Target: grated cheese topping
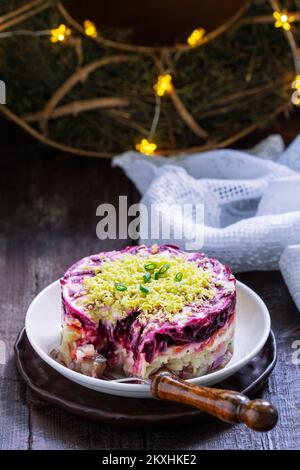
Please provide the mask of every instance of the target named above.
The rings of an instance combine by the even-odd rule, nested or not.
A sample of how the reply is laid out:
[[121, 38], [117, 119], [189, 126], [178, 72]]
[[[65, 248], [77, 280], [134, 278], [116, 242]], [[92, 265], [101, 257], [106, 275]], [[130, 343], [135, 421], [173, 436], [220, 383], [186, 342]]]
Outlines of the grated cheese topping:
[[[212, 278], [213, 278], [213, 271], [205, 270], [197, 262], [184, 260], [183, 255], [169, 256], [149, 253], [149, 256], [127, 254], [117, 259], [110, 261], [104, 261], [95, 272], [95, 276], [86, 278], [82, 284], [86, 292], [85, 301], [92, 317], [96, 319], [103, 318], [112, 319], [116, 317], [120, 319], [124, 318], [132, 311], [139, 311], [146, 319], [157, 313], [162, 313], [162, 318], [171, 320], [172, 315], [180, 312], [187, 304], [212, 298], [214, 294]], [[147, 274], [145, 282], [145, 273], [150, 273], [151, 277]]]

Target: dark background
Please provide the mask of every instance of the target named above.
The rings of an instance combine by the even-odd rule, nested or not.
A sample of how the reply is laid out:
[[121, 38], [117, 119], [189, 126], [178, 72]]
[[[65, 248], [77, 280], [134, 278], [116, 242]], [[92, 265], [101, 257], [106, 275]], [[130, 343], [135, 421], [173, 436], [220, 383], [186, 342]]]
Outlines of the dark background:
[[196, 0], [133, 0], [129, 2], [118, 0], [103, 2], [92, 0], [64, 0], [63, 3], [74, 18], [82, 24], [85, 19], [91, 19], [97, 26], [102, 25], [119, 28], [133, 30], [133, 42], [137, 44], [150, 45], [156, 44], [173, 45], [177, 38], [196, 28], [203, 27], [209, 32], [230, 19], [246, 2], [242, 0], [227, 0], [223, 3], [218, 0], [211, 0], [207, 2]]
[[[127, 430], [93, 423], [68, 414], [43, 402], [26, 387], [19, 378], [14, 366], [13, 345], [19, 331], [24, 325], [25, 314], [30, 302], [44, 287], [58, 278], [76, 260], [89, 253], [105, 250], [122, 248], [130, 242], [126, 240], [100, 242], [96, 237], [96, 207], [103, 202], [118, 204], [118, 195], [129, 195], [129, 202], [138, 202], [138, 193], [120, 170], [111, 168], [109, 160], [80, 158], [62, 154], [39, 144], [7, 122], [0, 120], [0, 276], [1, 294], [0, 339], [6, 341], [8, 361], [6, 365], [0, 365], [0, 448], [7, 449], [226, 449], [300, 449], [300, 406], [299, 389], [300, 367], [292, 364], [292, 341], [300, 338], [299, 314], [279, 273], [246, 273], [237, 277], [257, 291], [266, 303], [270, 311], [279, 351], [278, 364], [264, 391], [265, 396], [279, 408], [280, 418], [278, 426], [268, 434], [255, 433], [242, 426], [230, 426], [214, 420], [182, 429]], [[300, 131], [299, 114], [295, 113], [290, 120], [280, 119], [268, 129], [256, 133], [239, 143], [237, 147], [251, 147], [263, 137], [273, 132], [281, 133], [288, 144]]]

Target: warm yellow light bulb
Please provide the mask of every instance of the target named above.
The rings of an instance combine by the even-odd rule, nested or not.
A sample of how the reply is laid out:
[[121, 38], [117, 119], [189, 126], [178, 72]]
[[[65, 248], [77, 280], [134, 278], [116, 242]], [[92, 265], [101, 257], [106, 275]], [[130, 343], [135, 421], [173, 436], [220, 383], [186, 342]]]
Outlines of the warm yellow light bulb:
[[53, 43], [62, 42], [66, 39], [65, 38], [71, 35], [71, 29], [66, 27], [66, 25], [62, 24], [57, 28], [55, 29], [51, 29], [50, 32], [51, 33], [50, 40]]
[[294, 80], [292, 83], [292, 89], [294, 89], [295, 90], [292, 95], [291, 99], [292, 103], [296, 106], [300, 106], [300, 74], [296, 75]]
[[274, 26], [276, 27], [274, 28], [282, 28], [287, 31], [289, 31], [291, 28], [291, 22], [292, 24], [295, 20], [295, 17], [289, 14], [285, 11], [274, 11], [273, 16], [275, 20]]
[[157, 145], [154, 143], [147, 140], [149, 139], [144, 138], [140, 142], [136, 144], [136, 150], [137, 150], [141, 153], [145, 154], [146, 155], [152, 155], [155, 151], [157, 149]]
[[98, 36], [98, 33], [95, 25], [92, 21], [88, 20], [85, 20], [84, 23], [84, 27], [85, 33], [86, 35], [94, 38]]
[[201, 45], [204, 41], [205, 34], [206, 32], [204, 28], [198, 28], [193, 31], [189, 37], [188, 36], [187, 42], [189, 46], [194, 47]]
[[169, 74], [165, 74], [163, 75], [159, 75], [156, 83], [153, 88], [157, 95], [161, 97], [166, 93], [170, 93], [172, 89], [172, 76]]
[[300, 106], [300, 93], [298, 91], [294, 91], [291, 97], [291, 102], [296, 106]]
[[297, 75], [296, 76], [293, 82], [292, 83], [292, 88], [299, 91], [300, 93], [300, 76], [299, 74]]

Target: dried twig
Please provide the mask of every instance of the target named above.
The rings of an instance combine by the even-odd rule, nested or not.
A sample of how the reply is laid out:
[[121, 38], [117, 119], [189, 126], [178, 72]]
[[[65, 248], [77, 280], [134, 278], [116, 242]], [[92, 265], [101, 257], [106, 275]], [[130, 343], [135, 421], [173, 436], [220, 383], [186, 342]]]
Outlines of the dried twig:
[[[175, 108], [181, 118], [194, 134], [201, 138], [207, 140], [208, 134], [195, 120], [182, 101], [179, 97], [173, 84], [172, 89], [169, 94]], [[169, 51], [167, 49], [163, 48], [160, 55], [161, 59], [155, 56], [154, 57], [155, 63], [159, 73], [162, 74], [166, 72], [164, 65], [164, 62], [169, 70], [174, 70], [174, 65], [172, 62]]]
[[[232, 136], [226, 139], [216, 142], [209, 142], [203, 145], [180, 149], [163, 149], [160, 151], [162, 155], [180, 155], [206, 151], [220, 148], [227, 147], [256, 130], [262, 125], [264, 121], [260, 121], [250, 125], [240, 131]], [[279, 106], [272, 115], [273, 119], [274, 118], [289, 109], [291, 109], [291, 101], [283, 105]]]
[[225, 114], [231, 110], [238, 103], [247, 98], [257, 97], [263, 95], [269, 94], [275, 87], [281, 85], [281, 86], [285, 83], [290, 85], [290, 81], [278, 80], [277, 81], [260, 86], [244, 90], [240, 92], [237, 92], [220, 99], [215, 100], [211, 102], [209, 107], [201, 113], [201, 119], [214, 116], [221, 114]]
[[175, 108], [182, 119], [191, 130], [194, 134], [201, 138], [206, 140], [208, 136], [208, 134], [203, 128], [199, 126], [191, 114], [187, 109], [179, 97], [174, 87], [173, 87], [171, 92], [169, 93]]
[[[247, 18], [243, 18], [239, 20], [239, 25], [252, 24], [272, 24], [274, 23], [274, 19], [273, 15], [261, 15], [259, 16], [254, 16]], [[291, 16], [295, 19], [295, 23], [296, 22], [300, 21], [300, 13], [298, 12], [289, 12], [290, 16]]]
[[[95, 37], [90, 37], [91, 40], [102, 45], [103, 46], [117, 49], [123, 51], [128, 51], [147, 54], [152, 54], [161, 50], [161, 47], [157, 46], [154, 47], [129, 44], [109, 40], [101, 36], [97, 36]], [[238, 21], [245, 12], [249, 5], [249, 0], [245, 0], [244, 5], [227, 21], [222, 24], [214, 30], [207, 34], [201, 45], [195, 47], [197, 48], [213, 40], [231, 27], [235, 23]], [[67, 22], [73, 26], [76, 30], [82, 34], [85, 34], [84, 29], [68, 12], [61, 2], [58, 2], [58, 9]], [[186, 52], [190, 50], [190, 46], [187, 44], [177, 44], [173, 46], [165, 47], [169, 52], [174, 52], [179, 51]]]
[[81, 66], [84, 60], [82, 48], [82, 38], [80, 37], [69, 37], [68, 40], [68, 44], [73, 45], [76, 53], [77, 58], [77, 62], [78, 66]]
[[42, 143], [59, 150], [63, 152], [69, 153], [77, 155], [86, 157], [103, 158], [109, 158], [113, 156], [113, 154], [108, 152], [97, 151], [87, 150], [66, 145], [62, 144], [47, 137], [42, 134], [32, 127], [21, 118], [11, 111], [4, 105], [0, 105], [0, 112], [6, 117], [18, 125], [29, 134], [36, 139]]
[[35, 8], [30, 9], [25, 11], [23, 14], [12, 18], [7, 21], [0, 24], [0, 31], [4, 31], [11, 27], [24, 21], [28, 19], [45, 10], [51, 6], [51, 4], [46, 1], [43, 4], [39, 5]]
[[42, 4], [44, 1], [45, 0], [34, 0], [4, 15], [0, 16], [0, 24], [1, 24], [8, 21], [8, 20], [22, 14], [35, 7], [38, 5]]
[[44, 134], [48, 133], [47, 132], [47, 122], [54, 110], [57, 105], [78, 82], [84, 82], [88, 77], [91, 73], [100, 68], [112, 64], [120, 63], [122, 62], [138, 60], [138, 56], [116, 55], [106, 57], [93, 62], [79, 69], [64, 82], [55, 92], [49, 100], [45, 106], [42, 115], [40, 122], [40, 126]]
[[[155, 48], [143, 46], [135, 46], [130, 44], [118, 43], [114, 41], [108, 39], [101, 36], [92, 37], [88, 36], [91, 40], [105, 47], [107, 47], [120, 50], [121, 51], [133, 52], [151, 54], [155, 49]], [[68, 23], [77, 31], [85, 36], [85, 31], [82, 25], [73, 18], [66, 9], [61, 2], [58, 2], [58, 9], [61, 14]]]
[[[74, 101], [60, 107], [55, 108], [52, 113], [49, 117], [49, 119], [55, 119], [72, 115], [76, 116], [81, 113], [98, 109], [108, 108], [122, 106], [127, 106], [130, 104], [128, 100], [123, 98], [115, 97], [111, 97], [107, 98], [95, 98], [88, 100], [82, 100]], [[38, 122], [44, 119], [44, 111], [39, 111], [41, 112], [34, 113], [27, 115], [21, 117], [27, 122]]]

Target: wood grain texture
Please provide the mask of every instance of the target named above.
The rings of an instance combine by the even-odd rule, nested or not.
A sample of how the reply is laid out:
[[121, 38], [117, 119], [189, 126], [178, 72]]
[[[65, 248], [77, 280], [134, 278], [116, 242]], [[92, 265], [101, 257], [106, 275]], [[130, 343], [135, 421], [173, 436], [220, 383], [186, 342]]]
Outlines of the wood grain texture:
[[29, 412], [26, 400], [26, 396], [27, 392], [24, 384], [15, 378], [0, 378], [0, 385], [0, 450], [3, 450], [16, 448], [22, 450], [28, 449], [29, 441]]
[[247, 396], [235, 391], [217, 388], [198, 386], [181, 379], [174, 373], [166, 368], [162, 368], [151, 376], [151, 393], [153, 397], [159, 400], [173, 401], [189, 405], [211, 415], [227, 423], [243, 423], [251, 429], [258, 431], [268, 431], [274, 428], [278, 420], [278, 413], [275, 407], [265, 399], [258, 399], [250, 400]]
[[111, 168], [108, 161], [85, 160], [56, 154], [15, 132], [9, 125], [0, 122], [0, 186], [1, 190], [0, 207], [0, 271], [1, 293], [0, 338], [7, 345], [7, 363], [0, 366], [0, 449], [126, 449], [300, 449], [300, 400], [299, 395], [300, 367], [292, 364], [292, 341], [300, 338], [300, 316], [279, 273], [250, 273], [239, 275], [239, 279], [254, 289], [263, 298], [271, 312], [273, 329], [276, 335], [278, 344], [278, 364], [264, 392], [264, 397], [272, 402], [278, 409], [280, 416], [278, 426], [266, 434], [257, 433], [239, 425], [231, 426], [216, 420], [209, 421], [206, 426], [196, 425], [182, 429], [161, 429], [143, 432], [119, 429], [106, 425], [102, 426], [79, 419], [44, 403], [28, 392], [17, 376], [14, 366], [12, 347], [17, 334], [24, 323], [25, 312], [30, 302], [40, 290], [60, 276], [71, 263], [84, 255], [103, 249], [121, 248], [127, 244], [126, 240], [100, 242], [96, 236], [96, 207], [104, 201], [116, 204], [118, 195], [128, 195], [131, 201], [137, 202], [138, 194], [120, 170]]

